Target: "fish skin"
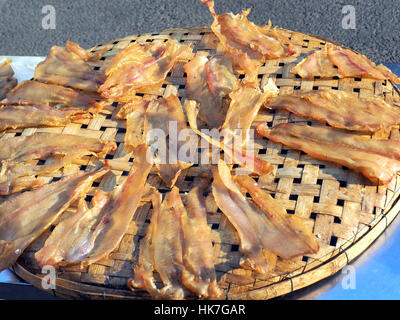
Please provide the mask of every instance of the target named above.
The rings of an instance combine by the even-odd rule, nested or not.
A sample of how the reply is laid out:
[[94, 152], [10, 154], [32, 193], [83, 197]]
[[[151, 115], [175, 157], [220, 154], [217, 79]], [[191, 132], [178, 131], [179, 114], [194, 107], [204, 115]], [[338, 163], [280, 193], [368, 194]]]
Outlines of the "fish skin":
[[214, 55], [210, 57], [208, 52], [202, 51], [198, 51], [192, 60], [188, 62], [182, 67], [187, 75], [186, 82], [186, 92], [188, 99], [196, 101], [200, 105], [198, 118], [205, 123], [206, 128], [219, 128], [223, 123], [225, 118], [226, 100], [231, 92], [236, 89], [239, 83], [239, 79], [235, 75], [232, 66], [232, 62], [230, 58], [220, 55]]

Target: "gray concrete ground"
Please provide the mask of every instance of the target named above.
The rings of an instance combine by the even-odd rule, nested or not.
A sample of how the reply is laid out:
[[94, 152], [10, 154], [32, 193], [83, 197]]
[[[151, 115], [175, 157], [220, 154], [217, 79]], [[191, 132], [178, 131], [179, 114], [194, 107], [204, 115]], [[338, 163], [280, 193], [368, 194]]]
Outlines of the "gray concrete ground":
[[[66, 40], [76, 41], [85, 49], [100, 43], [133, 34], [155, 32], [171, 27], [181, 27], [210, 24], [212, 19], [206, 7], [197, 0], [0, 0], [0, 55], [46, 55], [53, 44], [64, 45]], [[267, 0], [215, 0], [216, 13], [231, 12], [236, 13], [248, 7], [252, 9], [248, 18], [258, 24], [266, 24], [269, 18], [276, 25], [293, 30], [317, 35], [331, 39], [365, 54], [375, 62], [400, 62], [400, 47], [399, 43], [400, 25], [397, 18], [400, 14], [400, 0], [383, 0], [379, 1], [369, 0], [283, 0], [279, 1]], [[56, 13], [56, 29], [43, 29], [42, 20], [47, 16], [41, 12], [44, 5], [53, 5]], [[341, 22], [347, 15], [341, 12], [345, 5], [352, 5], [355, 10], [355, 29], [344, 29]]]

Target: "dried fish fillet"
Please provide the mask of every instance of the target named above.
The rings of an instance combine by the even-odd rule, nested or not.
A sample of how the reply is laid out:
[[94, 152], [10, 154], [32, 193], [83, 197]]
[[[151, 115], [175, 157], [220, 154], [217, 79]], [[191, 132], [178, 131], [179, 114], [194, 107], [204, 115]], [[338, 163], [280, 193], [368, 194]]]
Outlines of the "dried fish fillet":
[[383, 65], [376, 66], [376, 64], [369, 60], [365, 55], [359, 54], [349, 49], [342, 48], [332, 44], [328, 44], [322, 49], [313, 53], [304, 59], [294, 67], [292, 68], [291, 73], [300, 75], [303, 78], [308, 79], [312, 79], [315, 77], [327, 78], [334, 77], [345, 78], [352, 77], [367, 78], [379, 80], [389, 79], [398, 84], [400, 82], [399, 78]]
[[[105, 142], [98, 139], [66, 134], [38, 133], [30, 136], [19, 136], [6, 139], [0, 141], [0, 159], [1, 163], [0, 180], [0, 195], [7, 195], [18, 192], [22, 190], [37, 187], [44, 183], [43, 178], [35, 178], [35, 176], [47, 174], [68, 166], [74, 161], [81, 158], [86, 155], [94, 155], [100, 157], [116, 149], [116, 142]], [[41, 159], [48, 159], [47, 163], [39, 166], [31, 161]]]
[[273, 271], [275, 265], [269, 258], [271, 257], [270, 253], [265, 250], [270, 230], [268, 230], [269, 226], [266, 221], [264, 212], [256, 206], [249, 202], [233, 180], [229, 169], [223, 160], [219, 160], [218, 169], [213, 166], [213, 177], [212, 192], [217, 205], [237, 231], [240, 241], [240, 250], [243, 256], [240, 262], [242, 267], [253, 270], [259, 273], [267, 273]]
[[[173, 186], [171, 190], [167, 195], [160, 205], [155, 198], [152, 202], [156, 204], [153, 210], [150, 224], [145, 237], [141, 242], [140, 249], [141, 258], [138, 265], [135, 269], [135, 279], [128, 282], [130, 288], [145, 289], [155, 298], [180, 300], [184, 298], [187, 293], [181, 281], [183, 269], [182, 242], [182, 234], [180, 228], [180, 222], [182, 213], [184, 209], [179, 193], [179, 189]], [[157, 288], [154, 281], [153, 274], [154, 271], [158, 272], [163, 284], [163, 288]]]
[[152, 237], [152, 245], [154, 245], [154, 265], [155, 269], [159, 274], [164, 286], [159, 292], [159, 295], [164, 298], [175, 299], [183, 299], [186, 294], [185, 289], [181, 281], [183, 269], [182, 242], [182, 237], [180, 227], [180, 221], [184, 208], [183, 204], [179, 195], [179, 188], [173, 187], [166, 197], [161, 206], [157, 224]]
[[395, 141], [391, 141], [382, 139], [374, 140], [364, 136], [342, 132], [336, 129], [329, 127], [316, 127], [300, 124], [289, 123], [281, 124], [270, 129], [263, 123], [257, 126], [257, 130], [260, 135], [264, 136], [273, 141], [304, 152], [317, 159], [324, 160], [348, 167], [362, 174], [374, 184], [384, 185], [390, 182], [396, 173], [400, 171], [400, 160], [393, 157], [398, 153], [399, 144]]
[[[191, 166], [194, 161], [194, 154], [197, 148], [197, 140], [195, 134], [188, 128], [183, 110], [179, 99], [175, 93], [171, 93], [168, 97], [162, 98], [149, 99], [140, 97], [135, 97], [130, 100], [122, 107], [117, 115], [117, 119], [126, 119], [127, 132], [125, 136], [125, 144], [130, 147], [134, 147], [142, 143], [146, 143], [150, 149], [149, 151], [153, 162], [156, 166], [159, 175], [164, 182], [170, 187], [174, 185], [182, 170]], [[185, 151], [191, 151], [191, 155], [187, 156]]]
[[210, 228], [207, 223], [207, 213], [205, 201], [203, 194], [211, 183], [209, 177], [199, 177], [190, 192], [185, 195], [183, 199], [186, 210], [182, 211], [181, 222], [183, 238], [182, 240], [183, 260], [184, 267], [182, 275], [182, 281], [186, 288], [195, 293], [198, 297], [211, 298], [221, 298], [222, 294], [222, 290], [218, 286], [216, 279], [215, 260]]
[[197, 138], [187, 125], [186, 118], [179, 99], [175, 94], [171, 94], [165, 98], [153, 99], [148, 103], [145, 116], [144, 127], [144, 135], [160, 177], [169, 187], [173, 186], [182, 171], [192, 165], [190, 157], [186, 158], [185, 150], [192, 150], [197, 148]]
[[53, 106], [58, 105], [79, 108], [89, 112], [98, 112], [99, 105], [95, 99], [85, 94], [72, 89], [57, 85], [43, 83], [32, 80], [26, 80], [17, 85], [14, 89], [7, 94], [6, 102], [22, 103], [21, 102], [36, 104], [45, 104]]
[[232, 67], [232, 62], [230, 58], [222, 55], [216, 55], [209, 58], [209, 52], [200, 51], [196, 53], [195, 57], [183, 66], [183, 70], [187, 73], [186, 86], [186, 92], [188, 99], [194, 100], [199, 103], [200, 108], [198, 117], [205, 123], [208, 128], [218, 128], [223, 124], [225, 117], [225, 100], [234, 89], [237, 88], [239, 80], [234, 74]]
[[40, 159], [52, 156], [61, 156], [78, 149], [86, 149], [91, 152], [95, 153], [100, 157], [116, 149], [116, 143], [112, 141], [108, 142], [100, 139], [68, 134], [61, 134], [42, 132], [38, 132], [28, 136], [18, 136], [6, 139], [0, 140], [0, 160], [16, 161], [21, 162], [36, 159]]
[[38, 188], [34, 190], [22, 193], [5, 201], [0, 204], [0, 271], [12, 266], [25, 249], [27, 247], [55, 222], [62, 212], [66, 210], [72, 202], [84, 196], [94, 181], [108, 172], [110, 168], [104, 167], [67, 176], [58, 181]]
[[205, 132], [203, 130], [199, 130], [197, 126], [197, 116], [199, 108], [196, 101], [190, 100], [185, 100], [184, 106], [190, 127], [197, 134], [208, 142], [212, 146], [218, 147], [218, 151], [223, 150], [227, 161], [233, 161], [242, 166], [246, 170], [262, 175], [270, 173], [273, 169], [272, 165], [268, 162], [255, 156], [251, 151], [242, 149], [242, 145], [233, 145], [230, 142], [226, 144], [220, 139], [221, 137], [219, 133], [217, 137], [213, 135], [209, 135]]
[[269, 238], [266, 242], [266, 249], [286, 259], [290, 259], [295, 257], [318, 252], [319, 246], [316, 237], [312, 234], [312, 230], [306, 227], [303, 219], [291, 214], [288, 214], [281, 204], [262, 189], [258, 185], [252, 178], [246, 175], [239, 175], [234, 177], [234, 181], [248, 192], [254, 202], [264, 213], [270, 224], [270, 231], [265, 233], [265, 236]]
[[214, 20], [211, 26], [212, 30], [219, 40], [219, 50], [233, 59], [235, 67], [246, 72], [245, 80], [251, 82], [257, 80], [258, 71], [260, 67], [266, 60], [298, 56], [299, 52], [284, 35], [275, 28], [271, 28], [270, 24], [266, 26], [258, 26], [251, 22], [247, 19], [250, 9], [236, 15], [229, 13], [217, 15], [214, 9], [214, 1], [210, 0], [201, 0], [202, 3], [208, 6]]
[[83, 243], [84, 245], [90, 236], [91, 229], [95, 226], [99, 214], [109, 203], [110, 199], [110, 195], [101, 190], [97, 190], [92, 200], [92, 207], [89, 209], [85, 201], [82, 197], [79, 202], [77, 211], [72, 215], [58, 224], [46, 241], [44, 247], [35, 253], [35, 258], [39, 265], [43, 267], [45, 265], [63, 265], [63, 261], [76, 261], [81, 256], [85, 254]]
[[108, 50], [107, 46], [100, 50], [95, 53], [90, 53], [86, 50], [80, 47], [78, 43], [73, 42], [67, 40], [66, 44], [66, 48], [71, 52], [78, 56], [83, 60], [87, 62], [91, 62], [100, 60], [101, 57], [104, 52]]
[[[210, 185], [208, 180], [201, 182], [200, 188], [195, 187], [186, 196], [186, 208], [183, 203], [178, 188], [174, 187], [166, 196], [162, 204], [160, 195], [155, 189], [151, 200], [153, 204], [153, 213], [145, 237], [141, 242], [140, 248], [139, 263], [135, 268], [135, 278], [128, 281], [130, 288], [145, 289], [155, 298], [182, 299], [188, 295], [188, 289], [199, 297], [210, 298], [218, 298], [222, 294], [216, 282], [215, 264], [211, 239], [211, 230], [207, 224], [205, 207], [202, 197], [203, 189]], [[164, 285], [160, 290], [155, 284], [153, 272], [158, 272]]]
[[127, 102], [120, 110], [116, 116], [116, 119], [126, 119], [126, 133], [124, 139], [124, 144], [130, 147], [135, 148], [141, 144], [145, 143], [144, 132], [144, 128], [145, 116], [148, 103], [149, 105], [149, 100], [136, 96]]
[[[117, 247], [126, 232], [139, 204], [144, 191], [144, 186], [148, 175], [152, 166], [147, 160], [147, 146], [141, 145], [134, 152], [134, 164], [131, 172], [122, 185], [115, 188], [111, 196], [103, 193], [98, 193], [93, 203], [93, 207], [87, 210], [83, 204], [76, 214], [57, 225], [50, 236], [45, 243], [43, 248], [36, 253], [35, 257], [39, 264], [58, 264], [63, 265], [80, 263], [82, 267], [89, 265], [105, 257]], [[72, 226], [81, 233], [65, 233], [61, 230], [67, 230]], [[60, 239], [61, 236], [64, 240]]]
[[7, 93], [13, 89], [17, 84], [17, 80], [14, 76], [14, 70], [13, 70], [11, 65], [12, 61], [11, 59], [5, 59], [1, 65], [0, 66], [0, 100], [4, 99], [5, 98]]
[[16, 78], [12, 78], [8, 79], [0, 80], [0, 100], [3, 100], [10, 91], [16, 86], [18, 82]]
[[[66, 47], [54, 46], [51, 49], [49, 54], [44, 61], [40, 62], [35, 69], [34, 79], [46, 83], [60, 85], [88, 91], [96, 92], [98, 89], [105, 81], [105, 76], [92, 68], [87, 62], [91, 57], [78, 44], [67, 41]], [[86, 54], [82, 55], [82, 50]]]
[[328, 46], [324, 46], [321, 50], [316, 51], [305, 58], [289, 71], [292, 73], [297, 74], [305, 79], [312, 79], [315, 77], [319, 77], [323, 78], [330, 77], [341, 77], [341, 74], [328, 55]]
[[127, 101], [133, 96], [138, 89], [160, 86], [165, 79], [168, 73], [173, 67], [177, 61], [187, 61], [192, 55], [192, 48], [187, 45], [183, 45], [173, 39], [168, 39], [168, 41], [156, 40], [152, 42], [141, 43], [137, 42], [128, 46], [122, 51], [116, 54], [111, 63], [105, 71], [107, 78], [104, 84], [100, 87], [98, 91], [103, 98], [112, 99], [115, 101]]
[[385, 73], [387, 74], [382, 73], [378, 67], [364, 55], [359, 54], [349, 49], [341, 48], [337, 46], [331, 46], [328, 50], [328, 54], [333, 64], [337, 66], [339, 71], [343, 77], [353, 77], [370, 78], [380, 80], [390, 79], [398, 83], [397, 76], [392, 73], [391, 74]]
[[[240, 247], [244, 257], [241, 264], [262, 273], [272, 271], [273, 267], [271, 255], [267, 255], [265, 251], [283, 258], [288, 259], [312, 253], [316, 253], [319, 249], [319, 245], [311, 230], [307, 228], [301, 218], [287, 214], [286, 210], [274, 199], [270, 195], [260, 188], [252, 178], [246, 175], [231, 176], [230, 171], [224, 162], [220, 161], [218, 168], [214, 170], [213, 194], [218, 206], [233, 225], [237, 231], [241, 240]], [[241, 193], [239, 186], [245, 189], [251, 195], [252, 203]]]
[[224, 123], [221, 128], [223, 130], [233, 135], [241, 134], [242, 145], [245, 145], [248, 140], [249, 130], [261, 107], [266, 102], [273, 97], [279, 94], [279, 90], [271, 78], [266, 84], [261, 92], [259, 86], [252, 83], [242, 83], [239, 88], [230, 94], [231, 102], [228, 109]]
[[18, 173], [14, 175], [12, 174], [7, 175], [7, 176], [3, 174], [0, 178], [0, 195], [5, 196], [13, 194], [19, 192], [23, 190], [33, 189], [43, 185], [47, 182], [44, 177], [37, 177], [33, 175], [25, 175], [28, 173], [23, 169], [28, 170], [32, 167], [27, 165], [21, 170], [22, 174]]
[[9, 78], [13, 77], [14, 76], [14, 72], [11, 66], [12, 60], [8, 58], [4, 60], [0, 66], [0, 79]]
[[154, 272], [155, 268], [154, 257], [153, 235], [156, 230], [161, 209], [162, 198], [160, 193], [153, 187], [149, 189], [149, 194], [143, 195], [143, 200], [150, 200], [152, 204], [152, 214], [150, 219], [150, 223], [147, 228], [145, 237], [140, 242], [138, 262], [135, 266], [134, 271], [134, 279], [128, 279], [128, 285], [132, 290], [137, 289], [145, 289], [153, 297], [157, 297], [159, 294], [159, 290], [155, 283]]
[[81, 119], [90, 118], [90, 114], [83, 110], [78, 108], [67, 108], [59, 109], [49, 106], [41, 104], [20, 103], [14, 102], [16, 103], [0, 103], [0, 131], [3, 131], [7, 129], [14, 129], [30, 127], [37, 127], [44, 126], [55, 127], [64, 126], [75, 120]]
[[366, 132], [375, 132], [382, 129], [387, 130], [393, 126], [400, 124], [400, 110], [396, 109], [379, 97], [360, 98], [350, 92], [321, 90], [301, 93], [294, 95], [280, 95], [272, 99], [265, 104], [266, 108], [277, 109], [283, 109], [303, 118], [316, 120], [321, 122], [325, 122], [334, 127], [355, 131]]

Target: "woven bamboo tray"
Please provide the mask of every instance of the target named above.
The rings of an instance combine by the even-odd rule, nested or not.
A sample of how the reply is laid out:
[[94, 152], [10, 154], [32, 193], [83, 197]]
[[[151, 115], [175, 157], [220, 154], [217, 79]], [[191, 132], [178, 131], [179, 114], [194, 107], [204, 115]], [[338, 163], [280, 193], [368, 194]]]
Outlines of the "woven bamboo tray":
[[[259, 177], [258, 183], [269, 192], [291, 213], [303, 218], [317, 236], [320, 246], [319, 253], [286, 261], [279, 258], [275, 272], [261, 278], [239, 267], [239, 240], [234, 229], [215, 204], [211, 193], [207, 195], [208, 221], [212, 229], [218, 279], [227, 299], [270, 299], [293, 292], [334, 274], [359, 255], [380, 235], [397, 215], [400, 205], [397, 201], [400, 190], [400, 180], [398, 176], [387, 186], [372, 185], [360, 175], [344, 167], [314, 159], [301, 152], [285, 148], [264, 138], [256, 138], [255, 144], [259, 157], [266, 159], [274, 166], [273, 174]], [[117, 248], [109, 257], [82, 269], [78, 266], [64, 267], [57, 271], [56, 288], [47, 290], [50, 294], [67, 299], [150, 299], [149, 295], [142, 291], [131, 292], [126, 285], [128, 278], [133, 277], [133, 268], [138, 256], [139, 240], [145, 235], [151, 214], [150, 203], [143, 203], [138, 209], [128, 231]], [[323, 79], [303, 80], [291, 74], [290, 69], [306, 55], [330, 41], [313, 36], [287, 30], [282, 30], [302, 52], [299, 57], [276, 61], [269, 61], [261, 67], [259, 77], [263, 85], [269, 77], [274, 78], [282, 94], [321, 88], [349, 91], [362, 97], [377, 95], [394, 105], [400, 105], [399, 90], [389, 82], [355, 78], [322, 80]], [[124, 145], [125, 122], [114, 119], [122, 104], [114, 103], [107, 111], [94, 119], [75, 122], [63, 128], [32, 128], [8, 131], [1, 139], [17, 135], [27, 135], [41, 131], [73, 134], [116, 140], [118, 147], [115, 152], [106, 156], [115, 170], [94, 184], [86, 200], [89, 201], [97, 187], [109, 192], [124, 180], [129, 173], [132, 163], [131, 155]], [[91, 53], [107, 49], [100, 61], [92, 66], [97, 70], [104, 70], [117, 52], [134, 42], [147, 42], [171, 36], [183, 43], [192, 43], [195, 50], [212, 50], [203, 39], [212, 35], [208, 26], [178, 29], [169, 29], [160, 33], [129, 36], [90, 48]], [[40, 248], [51, 229], [26, 250], [12, 269], [17, 275], [42, 290], [42, 274], [32, 255]], [[173, 86], [177, 87], [180, 98], [185, 98], [185, 75], [182, 69], [182, 63], [168, 74], [165, 84], [157, 91], [142, 94], [156, 97], [168, 95]], [[268, 111], [262, 108], [254, 124], [266, 122], [271, 126], [283, 122], [304, 120], [282, 112]], [[181, 192], [187, 192], [196, 181], [196, 175], [205, 168], [201, 166], [193, 166], [182, 173], [177, 182]], [[89, 157], [72, 166], [65, 174], [89, 169], [96, 161]], [[169, 191], [153, 170], [147, 180], [162, 193]], [[399, 139], [400, 132], [398, 127], [388, 132], [390, 139]], [[61, 173], [48, 177], [49, 182], [59, 178]]]

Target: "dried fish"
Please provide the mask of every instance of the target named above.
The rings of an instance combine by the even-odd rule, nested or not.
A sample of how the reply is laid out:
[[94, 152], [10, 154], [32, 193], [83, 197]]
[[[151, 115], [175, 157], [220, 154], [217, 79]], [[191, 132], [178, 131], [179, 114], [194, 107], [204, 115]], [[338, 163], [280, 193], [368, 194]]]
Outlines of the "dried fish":
[[79, 108], [89, 112], [100, 112], [99, 108], [102, 104], [98, 104], [96, 100], [88, 95], [70, 88], [52, 84], [47, 84], [32, 80], [26, 80], [17, 85], [14, 89], [7, 94], [6, 102], [20, 103], [43, 104], [53, 106], [60, 105], [62, 106]]
[[[131, 172], [122, 185], [116, 187], [111, 195], [100, 192], [94, 198], [92, 209], [87, 209], [82, 202], [76, 214], [58, 224], [44, 244], [44, 247], [35, 254], [36, 259], [40, 265], [51, 264], [67, 265], [79, 263], [83, 266], [89, 265], [105, 257], [117, 247], [126, 232], [139, 204], [144, 191], [144, 186], [151, 168], [152, 164], [147, 161], [147, 149], [146, 145], [140, 145], [134, 152], [134, 166]], [[62, 232], [65, 230], [70, 230], [70, 232]]]
[[231, 92], [237, 88], [239, 81], [233, 72], [231, 59], [222, 55], [215, 55], [209, 58], [209, 52], [199, 51], [194, 58], [183, 66], [183, 70], [187, 73], [186, 86], [186, 92], [188, 99], [194, 100], [200, 104], [199, 113], [198, 117], [203, 121], [208, 128], [219, 128], [224, 122], [226, 110], [225, 111], [226, 100]]
[[128, 46], [123, 50], [115, 55], [111, 63], [105, 71], [107, 78], [104, 84], [100, 87], [98, 91], [103, 98], [112, 99], [115, 101], [126, 101], [135, 95], [136, 91], [143, 88], [151, 88], [160, 86], [165, 79], [168, 73], [173, 67], [177, 61], [187, 61], [192, 55], [192, 48], [188, 45], [183, 45], [173, 39], [168, 39], [168, 41], [156, 40], [152, 42], [141, 43], [137, 42]]
[[7, 129], [14, 129], [30, 127], [39, 127], [43, 126], [56, 127], [64, 126], [75, 120], [88, 118], [92, 118], [90, 114], [83, 110], [78, 108], [65, 108], [59, 109], [42, 104], [20, 103], [14, 102], [16, 103], [0, 103], [0, 131], [3, 131]]
[[[107, 142], [94, 138], [89, 138], [81, 136], [64, 134], [42, 133], [37, 133], [30, 136], [18, 136], [6, 139], [0, 141], [0, 159], [1, 163], [0, 180], [0, 195], [8, 195], [26, 189], [34, 188], [44, 184], [44, 180], [40, 176], [51, 173], [65, 167], [69, 166], [74, 161], [81, 158], [86, 155], [93, 155], [100, 157], [115, 150], [116, 146], [115, 142]], [[39, 165], [31, 160], [47, 159], [47, 163]]]
[[0, 204], [0, 271], [12, 266], [27, 247], [55, 222], [58, 217], [69, 207], [72, 202], [84, 196], [94, 181], [109, 172], [109, 168], [104, 166], [86, 172], [82, 172], [67, 176], [56, 182], [48, 184], [33, 190], [22, 193], [5, 201]]
[[212, 30], [219, 40], [217, 51], [222, 52], [226, 55], [230, 56], [233, 60], [235, 67], [245, 72], [245, 81], [253, 82], [257, 80], [258, 71], [260, 67], [266, 60], [293, 57], [299, 55], [299, 50], [292, 44], [288, 38], [275, 28], [271, 28], [270, 22], [267, 26], [258, 26], [251, 22], [247, 19], [250, 9], [236, 15], [229, 13], [217, 15], [214, 9], [214, 1], [210, 0], [201, 0], [202, 3], [208, 6], [214, 20], [211, 26]]
[[34, 79], [42, 82], [75, 88], [87, 91], [96, 92], [98, 89], [105, 81], [105, 76], [99, 72], [94, 70], [87, 62], [93, 57], [88, 54], [77, 43], [73, 43], [67, 40], [66, 47], [54, 46], [50, 49], [50, 52], [46, 59], [38, 64], [35, 69]]
[[400, 160], [393, 157], [398, 153], [399, 143], [395, 141], [380, 139], [375, 140], [368, 137], [342, 132], [336, 129], [329, 127], [317, 127], [301, 124], [289, 123], [281, 124], [270, 129], [263, 123], [257, 126], [257, 130], [260, 135], [264, 136], [273, 141], [304, 152], [317, 159], [324, 160], [342, 165], [359, 172], [375, 184], [384, 185], [390, 182], [396, 173], [400, 171]]
[[382, 129], [389, 130], [392, 126], [400, 124], [400, 110], [392, 106], [379, 97], [374, 97], [360, 98], [351, 93], [343, 91], [320, 90], [318, 91], [303, 92], [293, 95], [280, 95], [272, 99], [265, 104], [266, 108], [277, 109], [283, 109], [303, 118], [316, 120], [324, 123], [325, 122], [334, 127], [348, 130], [373, 133]]

